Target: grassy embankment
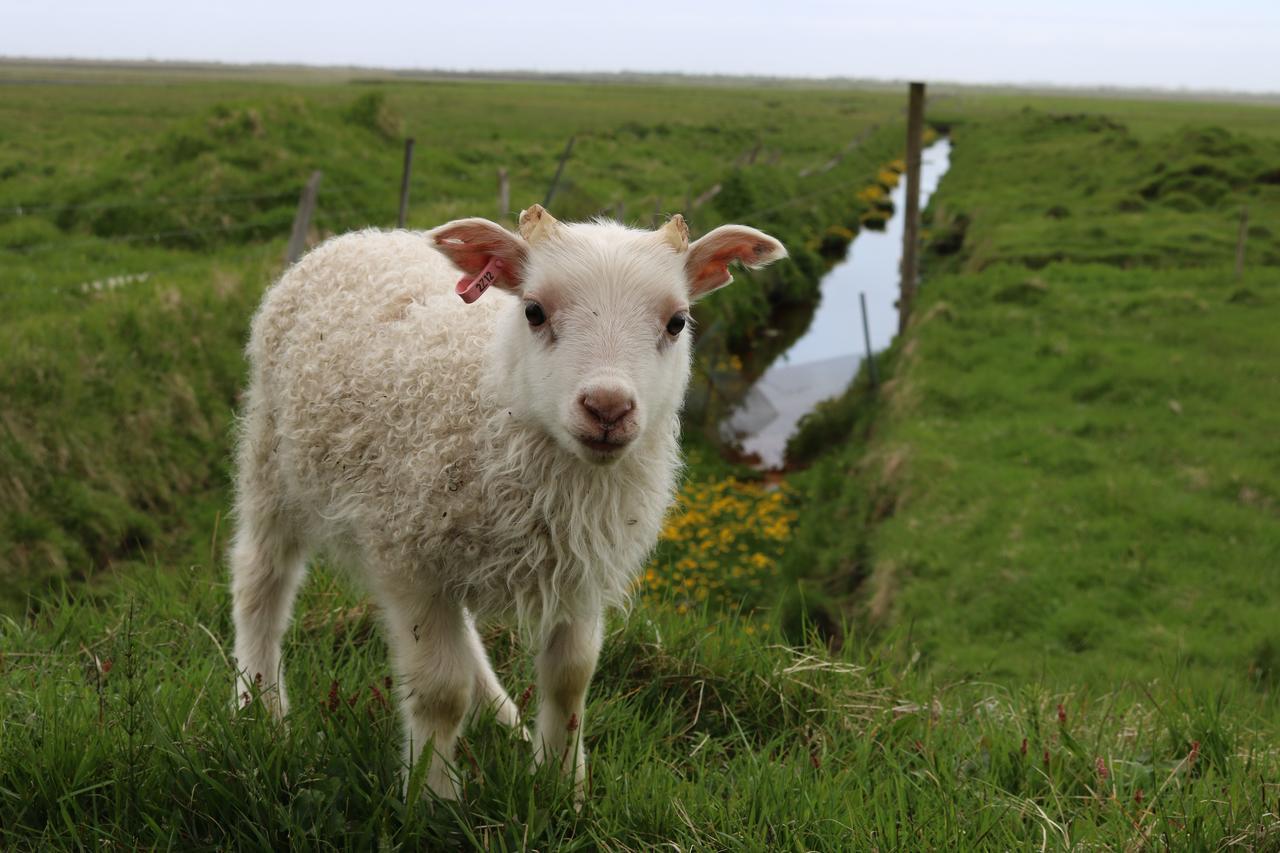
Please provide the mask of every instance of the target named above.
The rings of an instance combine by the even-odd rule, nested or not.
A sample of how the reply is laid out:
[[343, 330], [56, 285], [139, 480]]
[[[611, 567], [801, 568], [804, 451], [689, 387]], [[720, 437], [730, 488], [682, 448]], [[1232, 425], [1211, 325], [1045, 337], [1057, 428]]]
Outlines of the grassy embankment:
[[[1163, 125], [1148, 113], [1128, 128], [1121, 104], [1104, 113], [1014, 112], [1002, 117], [957, 114], [953, 168], [933, 202], [928, 276], [911, 333], [895, 347], [896, 375], [866, 422], [803, 478], [805, 499], [834, 507], [841, 524], [802, 520], [794, 559], [833, 582], [827, 592], [856, 594], [861, 624], [910, 626], [915, 650], [946, 671], [981, 678], [1041, 677], [1060, 684], [1157, 678], [1181, 665], [1207, 682], [1251, 685], [1269, 697], [1277, 675], [1279, 640], [1272, 615], [1280, 597], [1274, 570], [1280, 561], [1280, 460], [1273, 443], [1280, 430], [1280, 231], [1280, 117], [1254, 107], [1252, 133], [1233, 132], [1205, 118], [1186, 126], [1181, 106], [1169, 105]], [[1251, 210], [1244, 278], [1232, 274], [1241, 206]], [[841, 418], [815, 419], [814, 434], [839, 434]], [[868, 417], [856, 389], [837, 409]]]
[[[193, 465], [206, 480], [143, 512], [160, 531], [151, 548], [165, 556], [117, 564], [97, 594], [47, 592], [27, 618], [4, 621], [0, 693], [0, 827], [6, 847], [89, 846], [439, 846], [647, 848], [668, 841], [684, 847], [817, 848], [879, 847], [1020, 848], [1030, 843], [1211, 846], [1229, 840], [1265, 846], [1273, 830], [1275, 755], [1250, 730], [1253, 721], [1176, 678], [1138, 699], [1125, 693], [1053, 693], [1043, 686], [960, 683], [942, 687], [898, 651], [906, 642], [865, 645], [855, 635], [838, 654], [785, 648], [776, 625], [734, 618], [733, 599], [779, 588], [773, 564], [729, 590], [680, 583], [687, 592], [646, 594], [628, 621], [612, 626], [587, 716], [587, 742], [592, 754], [591, 798], [578, 816], [555, 779], [526, 773], [527, 750], [482, 720], [470, 729], [465, 754], [466, 805], [429, 807], [399, 797], [395, 720], [385, 704], [387, 656], [357, 591], [324, 572], [308, 584], [287, 651], [296, 713], [283, 731], [252, 715], [227, 715], [227, 605], [211, 518], [221, 500], [226, 424], [239, 375], [238, 340], [266, 269], [244, 266], [228, 245], [211, 253], [218, 277], [196, 270], [80, 297], [73, 253], [58, 295], [35, 295], [35, 278], [4, 328], [22, 346], [14, 362], [40, 374], [8, 412], [46, 454], [4, 472], [82, 482], [97, 490], [148, 452], [158, 467]], [[828, 559], [812, 540], [815, 519], [839, 517], [838, 498], [801, 479], [800, 500], [767, 497], [753, 484], [720, 486], [722, 467], [703, 458], [688, 493], [705, 519], [676, 516], [654, 571], [665, 576], [681, 558], [696, 557], [695, 577], [777, 560], [788, 548], [797, 511], [801, 545]], [[641, 110], [634, 97], [669, 116], [678, 91], [608, 90], [582, 116]], [[533, 679], [528, 657], [514, 653], [509, 632], [491, 636], [498, 669], [516, 696]], [[573, 111], [585, 99], [581, 90], [529, 87], [548, 108]], [[308, 89], [304, 113], [330, 97], [329, 119], [350, 108], [349, 90]], [[140, 414], [129, 421], [109, 395], [118, 381]], [[36, 530], [91, 542], [56, 518]], [[192, 384], [196, 402], [179, 404], [166, 381]], [[207, 411], [207, 439], [190, 431], [191, 410]], [[754, 128], [769, 120], [739, 108], [736, 127]], [[171, 524], [193, 545], [162, 547]], [[186, 458], [165, 448], [164, 437], [192, 445]], [[395, 165], [384, 165], [378, 188], [394, 185]], [[829, 460], [825, 467], [842, 473], [853, 460]], [[817, 210], [811, 235], [832, 223]], [[299, 156], [289, 175], [318, 163]], [[397, 146], [389, 139], [381, 148], [394, 164]], [[208, 163], [190, 177], [221, 173]], [[406, 89], [387, 102], [403, 110]], [[689, 141], [714, 137], [693, 126]], [[720, 548], [720, 566], [703, 559]], [[830, 148], [848, 139], [843, 125]]]

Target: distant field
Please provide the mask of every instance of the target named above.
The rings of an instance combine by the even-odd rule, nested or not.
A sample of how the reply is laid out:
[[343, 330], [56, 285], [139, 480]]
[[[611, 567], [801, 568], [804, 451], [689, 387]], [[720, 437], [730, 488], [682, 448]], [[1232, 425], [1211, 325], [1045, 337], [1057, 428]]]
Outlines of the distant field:
[[[882, 357], [884, 388], [872, 395], [864, 378], [809, 420], [790, 452], [807, 465], [777, 490], [716, 454], [697, 418], [724, 378], [763, 367], [775, 308], [813, 303], [819, 275], [867, 207], [858, 196], [902, 150], [901, 91], [763, 86], [349, 79], [340, 71], [42, 67], [0, 65], [0, 140], [0, 591], [0, 751], [0, 845], [8, 849], [314, 847], [565, 849], [1162, 849], [1275, 848], [1280, 635], [1273, 628], [1280, 557], [1280, 337], [1280, 112], [1266, 105], [947, 89], [929, 113], [954, 139], [952, 167], [926, 216], [925, 281], [911, 330]], [[224, 577], [229, 441], [249, 315], [280, 262], [299, 187], [313, 168], [325, 172], [312, 237], [394, 221], [404, 135], [417, 138], [410, 225], [496, 213], [496, 169], [510, 172], [513, 211], [542, 198], [567, 138], [577, 137], [555, 213], [566, 218], [615, 210], [636, 223], [684, 208], [697, 230], [738, 219], [780, 235], [793, 259], [715, 295], [702, 308], [687, 480], [631, 614], [613, 620], [585, 721], [592, 789], [580, 815], [557, 779], [527, 773], [527, 750], [482, 719], [466, 735], [463, 805], [405, 803], [376, 615], [343, 576], [318, 566], [285, 645], [295, 710], [285, 731], [252, 714], [228, 715], [230, 618]], [[498, 672], [516, 696], [533, 677], [510, 629], [488, 630]], [[1244, 278], [1232, 274], [1240, 207], [1251, 211]]]

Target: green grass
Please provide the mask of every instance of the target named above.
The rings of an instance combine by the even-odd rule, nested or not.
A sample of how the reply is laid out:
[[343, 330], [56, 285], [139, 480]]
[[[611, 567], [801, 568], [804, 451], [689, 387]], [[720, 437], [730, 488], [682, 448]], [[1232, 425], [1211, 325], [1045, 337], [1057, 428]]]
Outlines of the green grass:
[[[1179, 111], [1170, 111], [1163, 129], [1133, 130], [1123, 110], [1059, 113], [1027, 108], [995, 120], [963, 115], [955, 116], [956, 168], [933, 204], [933, 224], [942, 234], [963, 235], [963, 269], [978, 271], [993, 264], [1011, 262], [1035, 268], [1057, 260], [1103, 262], [1118, 266], [1167, 268], [1224, 264], [1233, 259], [1242, 207], [1248, 206], [1253, 227], [1249, 235], [1248, 260], [1255, 266], [1280, 266], [1280, 235], [1272, 224], [1280, 214], [1280, 138], [1219, 125], [1212, 114], [1191, 125]], [[1254, 108], [1277, 123], [1274, 109]]]
[[[8, 849], [93, 846], [200, 848], [485, 846], [497, 849], [648, 849], [666, 843], [690, 849], [1021, 848], [1031, 844], [1207, 848], [1228, 839], [1254, 847], [1273, 844], [1276, 756], [1254, 721], [1228, 709], [1233, 696], [1202, 691], [1181, 678], [1145, 691], [1131, 688], [1055, 693], [1032, 682], [1013, 688], [987, 684], [940, 685], [854, 645], [834, 657], [822, 649], [784, 647], [776, 635], [747, 635], [731, 615], [677, 616], [660, 602], [642, 604], [626, 623], [613, 622], [586, 716], [591, 794], [581, 814], [573, 811], [569, 786], [553, 774], [529, 775], [529, 748], [486, 718], [470, 725], [463, 750], [464, 806], [402, 798], [395, 715], [386, 705], [387, 654], [358, 595], [323, 571], [311, 580], [286, 648], [293, 713], [281, 729], [254, 711], [232, 716], [225, 644], [229, 627], [219, 571], [206, 565], [178, 571], [168, 567], [133, 570], [99, 598], [53, 593], [27, 623], [4, 623], [3, 720], [0, 750], [0, 842]], [[532, 680], [532, 666], [504, 630], [489, 636], [498, 670], [517, 697]]]
[[[1280, 596], [1272, 569], [1280, 562], [1280, 460], [1272, 438], [1280, 432], [1280, 337], [1280, 247], [1269, 225], [1280, 212], [1280, 189], [1269, 177], [1280, 156], [1274, 135], [1236, 133], [1209, 125], [1182, 128], [1180, 111], [1170, 108], [1168, 126], [1134, 134], [1123, 123], [1123, 109], [1085, 115], [1022, 110], [1003, 115], [957, 117], [952, 169], [929, 211], [935, 240], [913, 328], [893, 351], [894, 379], [872, 405], [863, 384], [810, 425], [810, 435], [847, 435], [802, 478], [802, 495], [827, 508], [828, 517], [802, 514], [793, 564], [824, 580], [821, 591], [853, 603], [862, 630], [908, 625], [923, 664], [956, 676], [1011, 682], [1040, 677], [1056, 684], [1107, 684], [1158, 679], [1180, 665], [1200, 684], [1246, 686], [1273, 717], [1277, 637], [1272, 613]], [[1252, 210], [1245, 277], [1236, 281], [1232, 269], [1240, 205]], [[1169, 187], [1195, 185], [1205, 202], [1186, 209]], [[1141, 198], [1144, 213], [1122, 209]], [[796, 451], [815, 442], [801, 435]]]
[[[1273, 331], [1280, 320], [1274, 278], [1261, 271], [1237, 284], [1226, 270], [1141, 272], [1060, 263], [1031, 277], [1016, 266], [933, 280], [876, 440], [860, 464], [865, 475], [841, 488], [874, 519], [869, 543], [869, 615], [882, 622], [911, 622], [925, 656], [979, 677], [1004, 679], [1049, 673], [1065, 681], [1153, 677], [1179, 659], [1204, 678], [1230, 675], [1270, 693], [1276, 678], [1269, 650], [1278, 642], [1272, 613], [1280, 594], [1271, 571], [1280, 554], [1276, 507], [1280, 457], [1264, 443], [1280, 429], [1276, 374], [1266, 367], [1280, 357]], [[1240, 301], [1237, 295], [1247, 288], [1271, 294], [1266, 300]]]
[[[513, 208], [540, 199], [567, 137], [578, 134], [557, 215], [580, 217], [620, 203], [639, 222], [719, 182], [723, 191], [691, 216], [696, 229], [738, 218], [782, 236], [794, 258], [716, 295], [702, 310], [697, 388], [718, 388], [731, 352], [757, 370], [774, 342], [759, 334], [778, 307], [813, 302], [825, 236], [859, 223], [859, 191], [899, 152], [901, 95], [884, 92], [534, 83], [408, 82], [272, 73], [257, 81], [183, 73], [40, 71], [91, 85], [5, 85], [32, 68], [1, 66], [0, 124], [27, 128], [0, 141], [0, 586], [0, 799], [0, 845], [7, 849], [332, 847], [553, 849], [939, 849], [1276, 847], [1278, 635], [1273, 628], [1280, 474], [1276, 337], [1280, 295], [1276, 184], [1280, 123], [1271, 107], [964, 93], [938, 101], [931, 116], [954, 130], [953, 167], [928, 213], [927, 278], [910, 332], [880, 361], [887, 384], [873, 395], [863, 379], [811, 418], [789, 450], [810, 469], [792, 476], [784, 510], [799, 520], [766, 533], [752, 474], [719, 459], [692, 423], [689, 496], [732, 496], [705, 510], [736, 537], [715, 553], [692, 554], [709, 531], [675, 524], [652, 565], [665, 577], [612, 623], [586, 717], [591, 792], [580, 814], [563, 779], [529, 772], [529, 749], [483, 718], [467, 729], [461, 806], [402, 796], [396, 717], [387, 704], [387, 654], [361, 591], [319, 566], [285, 645], [293, 712], [286, 727], [230, 709], [229, 610], [223, 567], [230, 429], [244, 367], [240, 352], [250, 313], [278, 265], [298, 188], [312, 168], [325, 171], [314, 236], [394, 220], [402, 134], [418, 139], [410, 224], [423, 228], [458, 215], [494, 214], [495, 168], [511, 171]], [[531, 658], [498, 626], [487, 636], [499, 674], [516, 697], [533, 681]], [[1231, 278], [1236, 215], [1248, 203], [1252, 221], [1245, 279]], [[873, 124], [880, 129], [830, 172], [804, 175]], [[762, 559], [736, 585], [711, 583], [754, 554]]]

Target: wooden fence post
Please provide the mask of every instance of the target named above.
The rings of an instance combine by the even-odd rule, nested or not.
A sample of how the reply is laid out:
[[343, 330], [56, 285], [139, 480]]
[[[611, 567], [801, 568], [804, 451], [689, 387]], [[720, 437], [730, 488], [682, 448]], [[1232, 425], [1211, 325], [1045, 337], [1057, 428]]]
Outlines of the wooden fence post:
[[498, 186], [498, 217], [500, 220], [508, 217], [509, 213], [509, 181], [507, 169], [502, 167], [497, 168]]
[[907, 327], [915, 293], [918, 274], [920, 176], [925, 90], [925, 84], [913, 82], [909, 86], [908, 120], [907, 125], [906, 192], [900, 291], [898, 308], [899, 316], [899, 334], [903, 334]]
[[409, 192], [414, 146], [414, 138], [407, 138], [405, 142], [404, 157], [398, 218], [398, 228], [404, 228], [406, 223], [408, 206]]
[[696, 210], [711, 200], [722, 191], [722, 185], [717, 183], [693, 200], [691, 206], [690, 210]]
[[862, 323], [864, 334], [864, 341], [869, 374], [870, 388], [875, 389], [878, 385], [878, 378], [876, 364], [870, 341], [869, 326], [864, 292], [860, 292], [859, 296], [861, 309]]
[[301, 194], [294, 220], [285, 258], [286, 264], [292, 264], [299, 258], [305, 248], [307, 235], [315, 206], [322, 175], [321, 171], [317, 170], [311, 174]]
[[549, 208], [552, 200], [558, 187], [565, 165], [571, 154], [575, 142], [576, 136], [571, 136], [562, 154], [554, 177], [548, 189], [542, 207]]
[[1246, 246], [1248, 230], [1248, 226], [1249, 210], [1246, 204], [1241, 210], [1238, 238], [1235, 259], [1235, 277], [1237, 280], [1242, 278], [1244, 270]]

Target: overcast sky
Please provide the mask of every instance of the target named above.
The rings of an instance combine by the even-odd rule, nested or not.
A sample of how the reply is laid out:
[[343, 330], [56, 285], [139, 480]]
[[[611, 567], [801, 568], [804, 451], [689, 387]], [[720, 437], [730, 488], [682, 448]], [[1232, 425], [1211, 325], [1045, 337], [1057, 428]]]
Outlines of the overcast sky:
[[464, 70], [659, 71], [797, 76], [841, 76], [974, 82], [1029, 82], [1280, 92], [1280, 0], [1053, 0], [882, 0], [878, 2], [785, 2], [631, 0], [627, 3], [581, 0], [415, 2], [295, 0], [0, 0], [0, 56], [161, 59], [327, 64]]

